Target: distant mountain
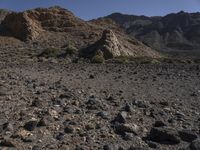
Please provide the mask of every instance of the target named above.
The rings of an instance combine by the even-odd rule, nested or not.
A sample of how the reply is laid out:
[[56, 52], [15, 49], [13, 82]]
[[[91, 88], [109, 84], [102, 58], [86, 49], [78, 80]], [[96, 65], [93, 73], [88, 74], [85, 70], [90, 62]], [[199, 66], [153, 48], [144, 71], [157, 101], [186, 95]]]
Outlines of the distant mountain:
[[144, 43], [149, 46], [160, 51], [184, 52], [189, 51], [199, 51], [200, 53], [200, 13], [188, 13], [181, 11], [182, 12], [169, 14], [163, 17], [158, 16], [156, 17], [139, 16], [131, 15], [126, 15], [118, 13], [115, 13], [105, 17], [111, 19], [117, 23], [122, 27], [124, 28], [127, 34], [132, 36], [136, 38]]
[[[13, 37], [21, 41], [27, 46], [33, 46], [39, 48], [45, 48], [49, 47], [64, 48], [68, 47], [68, 45], [72, 45], [80, 51], [84, 50], [85, 54], [91, 57], [96, 54], [102, 54], [107, 59], [119, 56], [130, 56], [139, 57], [144, 56], [155, 57], [159, 57], [159, 53], [146, 46], [134, 38], [130, 38], [118, 25], [111, 20], [107, 19], [102, 19], [89, 21], [85, 21], [77, 17], [71, 12], [63, 8], [57, 7], [51, 7], [49, 8], [39, 8], [22, 12], [17, 13], [13, 12], [7, 15], [2, 22], [1, 25], [3, 29], [0, 34], [1, 41], [6, 41], [7, 36]], [[14, 42], [9, 44], [5, 44], [12, 46]], [[96, 48], [94, 50], [93, 46], [94, 44]], [[4, 44], [2, 42], [0, 44]]]

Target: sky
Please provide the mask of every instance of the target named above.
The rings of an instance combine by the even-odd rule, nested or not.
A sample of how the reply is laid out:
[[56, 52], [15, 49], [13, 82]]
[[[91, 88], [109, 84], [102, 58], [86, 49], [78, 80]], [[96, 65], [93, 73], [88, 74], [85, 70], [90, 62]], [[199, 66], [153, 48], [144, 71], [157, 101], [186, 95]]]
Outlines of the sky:
[[2, 8], [17, 11], [21, 11], [34, 8], [41, 7], [48, 7], [56, 5], [66, 8], [71, 11], [77, 16], [83, 19], [88, 20], [108, 15], [115, 12], [118, 12], [126, 14], [142, 15], [151, 16], [161, 16], [165, 15], [169, 13], [178, 12], [182, 10], [188, 12], [200, 12], [200, 0], [0, 0], [0, 8]]

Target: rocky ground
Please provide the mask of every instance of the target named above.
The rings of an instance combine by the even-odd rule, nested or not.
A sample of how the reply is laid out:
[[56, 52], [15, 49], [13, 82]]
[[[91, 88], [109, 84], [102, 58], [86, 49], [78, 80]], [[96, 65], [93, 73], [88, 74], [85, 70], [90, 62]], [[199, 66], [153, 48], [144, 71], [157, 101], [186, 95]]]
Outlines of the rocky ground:
[[38, 150], [43, 149], [78, 150], [145, 150], [149, 149], [170, 150], [200, 150], [200, 117], [199, 113], [200, 101], [200, 66], [197, 64], [151, 64], [137, 65], [133, 63], [127, 64], [64, 64], [41, 62], [33, 63], [28, 61], [25, 63], [0, 63], [0, 149]]

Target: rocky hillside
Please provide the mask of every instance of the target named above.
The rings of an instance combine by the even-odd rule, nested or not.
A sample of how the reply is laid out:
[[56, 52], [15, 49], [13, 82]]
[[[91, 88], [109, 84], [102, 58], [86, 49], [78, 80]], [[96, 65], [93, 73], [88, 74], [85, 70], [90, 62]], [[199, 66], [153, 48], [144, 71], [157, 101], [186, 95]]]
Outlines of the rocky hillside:
[[[142, 56], [155, 57], [159, 57], [159, 54], [155, 51], [149, 48], [133, 38], [131, 38], [122, 31], [118, 25], [111, 20], [107, 19], [89, 21], [89, 22], [83, 20], [73, 15], [74, 14], [67, 10], [59, 7], [52, 7], [50, 8], [40, 8], [23, 12], [17, 13], [15, 12], [8, 14], [2, 22], [1, 25], [5, 30], [0, 35], [6, 34], [6, 36], [0, 38], [4, 38], [4, 42], [5, 40], [9, 36], [19, 40], [28, 47], [39, 49], [44, 48], [51, 47], [55, 47], [58, 49], [65, 49], [68, 45], [72, 45], [81, 52], [87, 50], [88, 52], [93, 51], [91, 48], [95, 43], [103, 38], [105, 38], [104, 34], [106, 30], [110, 30], [110, 35], [115, 37], [107, 40], [109, 38], [104, 39], [107, 43], [106, 45], [108, 46], [107, 50], [111, 53], [113, 57], [120, 56], [131, 56], [138, 57]], [[102, 50], [103, 45], [99, 45], [94, 51], [100, 50], [107, 55], [104, 50]], [[111, 58], [109, 55], [109, 57], [105, 56], [105, 58]], [[120, 54], [118, 52], [120, 46]], [[118, 53], [118, 55], [114, 54]]]
[[149, 46], [150, 46], [155, 49], [163, 51], [182, 51], [180, 50], [188, 51], [186, 50], [193, 51], [200, 51], [200, 17], [200, 13], [192, 13], [180, 12], [178, 13], [174, 13], [167, 15], [163, 17], [149, 17], [143, 16], [125, 15], [118, 13], [110, 14], [112, 15], [105, 17], [111, 19], [118, 23], [125, 29], [128, 34], [136, 38]]
[[11, 12], [9, 11], [4, 9], [0, 9], [0, 22], [4, 19], [7, 14]]

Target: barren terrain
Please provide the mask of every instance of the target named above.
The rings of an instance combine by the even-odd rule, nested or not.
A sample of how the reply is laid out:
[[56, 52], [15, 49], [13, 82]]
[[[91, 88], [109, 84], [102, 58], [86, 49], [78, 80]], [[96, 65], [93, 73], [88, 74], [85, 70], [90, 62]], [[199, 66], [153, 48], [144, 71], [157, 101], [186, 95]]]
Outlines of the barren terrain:
[[[151, 64], [137, 65], [133, 63], [127, 64], [71, 64], [63, 65], [55, 63], [42, 62], [33, 64], [29, 62], [21, 64], [0, 64], [0, 77], [1, 84], [0, 93], [0, 123], [0, 146], [10, 149], [82, 149], [103, 149], [107, 150], [128, 149], [132, 150], [157, 148], [155, 149], [170, 149], [187, 148], [192, 147], [191, 142], [197, 139], [199, 135], [200, 118], [199, 117], [200, 80], [199, 65], [191, 64], [186, 65], [160, 64]], [[199, 147], [191, 149], [197, 150]]]

